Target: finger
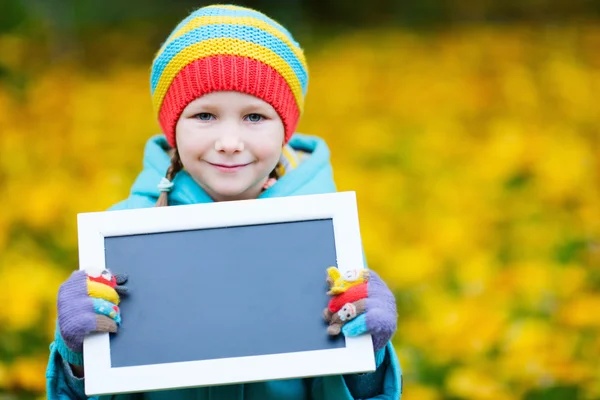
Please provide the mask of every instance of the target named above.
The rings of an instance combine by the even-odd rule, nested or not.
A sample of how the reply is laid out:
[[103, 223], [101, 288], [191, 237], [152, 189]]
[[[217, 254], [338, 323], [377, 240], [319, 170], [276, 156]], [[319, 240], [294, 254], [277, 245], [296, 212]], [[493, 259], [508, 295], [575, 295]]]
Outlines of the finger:
[[129, 293], [129, 288], [126, 286], [119, 285], [114, 288], [116, 292], [120, 295], [124, 295]]
[[117, 325], [115, 321], [106, 316], [97, 314], [96, 317], [96, 331], [99, 332], [108, 332], [113, 333], [117, 332]]
[[121, 285], [127, 282], [128, 278], [128, 275], [123, 273], [119, 274], [114, 274], [116, 281], [118, 285]]
[[332, 278], [328, 276], [326, 279], [326, 282], [330, 288], [331, 287], [334, 285], [334, 280]]
[[104, 315], [112, 319], [119, 325], [121, 321], [120, 310], [118, 306], [108, 301], [102, 299], [95, 298], [93, 301], [94, 308], [94, 312], [101, 315]]
[[88, 296], [95, 298], [100, 298], [111, 302], [117, 305], [119, 304], [119, 296], [115, 290], [109, 286], [89, 279], [87, 280], [88, 292]]
[[329, 335], [333, 335], [334, 336], [339, 334], [341, 330], [341, 325], [337, 323], [335, 323], [328, 326], [327, 331]]
[[361, 335], [368, 332], [366, 321], [366, 313], [363, 313], [347, 323], [342, 327], [342, 331], [345, 336], [349, 337], [353, 337]]

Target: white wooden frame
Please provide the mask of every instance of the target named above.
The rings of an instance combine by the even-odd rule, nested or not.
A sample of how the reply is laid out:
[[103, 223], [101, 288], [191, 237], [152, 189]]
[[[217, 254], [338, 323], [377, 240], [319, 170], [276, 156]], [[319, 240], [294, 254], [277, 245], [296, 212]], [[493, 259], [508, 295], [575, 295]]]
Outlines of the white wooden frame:
[[[80, 268], [94, 275], [105, 268], [104, 237], [221, 227], [297, 221], [331, 218], [333, 222], [338, 268], [343, 271], [364, 267], [355, 192], [339, 192], [337, 193], [228, 202], [88, 213], [78, 214]], [[88, 396], [182, 388], [328, 375], [367, 372], [375, 370], [375, 363], [370, 334], [366, 334], [355, 338], [346, 338], [346, 348], [269, 355], [241, 357], [116, 368], [111, 368], [109, 335], [105, 333], [95, 333], [85, 337], [84, 344], [85, 391]]]

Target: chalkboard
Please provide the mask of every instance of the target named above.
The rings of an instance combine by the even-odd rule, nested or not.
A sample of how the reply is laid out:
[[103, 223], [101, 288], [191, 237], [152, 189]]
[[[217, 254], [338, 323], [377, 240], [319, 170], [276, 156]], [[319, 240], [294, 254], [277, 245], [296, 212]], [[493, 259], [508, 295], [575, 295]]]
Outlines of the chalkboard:
[[[111, 335], [111, 367], [117, 367], [318, 350], [345, 347], [342, 335], [333, 340], [326, 332], [327, 326], [321, 316], [328, 299], [324, 270], [331, 265], [337, 266], [332, 219], [318, 220], [114, 237], [105, 239], [106, 265], [110, 270], [128, 272], [130, 293], [121, 303], [122, 327], [117, 335]], [[260, 265], [255, 265], [247, 260], [260, 260]]]
[[368, 335], [353, 338], [329, 337], [322, 313], [330, 298], [327, 294], [326, 268], [336, 265], [341, 271], [364, 267], [355, 195], [352, 191], [330, 194], [78, 214], [80, 268], [94, 274], [105, 268], [128, 275], [129, 294], [121, 300], [122, 323], [117, 334], [92, 333], [84, 340], [84, 361], [87, 396], [237, 383], [372, 371], [375, 367], [371, 341]]

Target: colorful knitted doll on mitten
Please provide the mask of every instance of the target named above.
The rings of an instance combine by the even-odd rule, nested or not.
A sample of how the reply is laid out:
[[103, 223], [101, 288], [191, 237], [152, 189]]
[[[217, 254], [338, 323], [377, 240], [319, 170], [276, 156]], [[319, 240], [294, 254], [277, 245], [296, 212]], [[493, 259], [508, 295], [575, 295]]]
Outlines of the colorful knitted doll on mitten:
[[324, 311], [324, 315], [326, 319], [335, 313], [337, 313], [345, 304], [354, 302], [367, 297], [367, 284], [366, 282], [359, 285], [351, 287], [343, 293], [333, 296], [332, 297]]
[[[97, 314], [106, 316], [112, 319], [118, 326], [121, 322], [120, 313], [118, 306], [120, 300], [119, 295], [127, 293], [127, 287], [118, 284], [124, 282], [125, 278], [120, 275], [113, 275], [109, 270], [105, 270], [97, 277], [87, 275], [87, 282], [88, 294], [93, 300], [94, 310]], [[104, 322], [112, 325], [112, 321], [104, 320]]]
[[127, 292], [127, 288], [122, 286], [128, 278], [124, 275], [113, 275], [109, 270], [104, 270], [100, 276], [90, 276], [85, 271], [79, 270], [72, 273], [68, 280], [60, 286], [57, 300], [58, 316], [58, 325], [56, 335], [56, 344], [61, 357], [70, 364], [81, 365], [83, 360], [82, 356], [84, 336], [92, 332], [116, 332], [121, 322], [121, 317], [118, 305], [120, 301], [120, 295]]
[[368, 281], [369, 277], [369, 271], [365, 269], [349, 270], [341, 273], [338, 268], [332, 266], [327, 269], [327, 275], [328, 273], [327, 282], [331, 289], [326, 293], [329, 295], [335, 295], [340, 294], [352, 287]]
[[327, 330], [330, 335], [336, 335], [340, 333], [342, 326], [364, 312], [366, 308], [366, 299], [362, 299], [357, 301], [344, 304], [337, 312], [333, 313], [330, 312], [329, 308], [325, 309], [324, 316], [325, 320], [330, 324]]
[[345, 336], [349, 337], [361, 335], [367, 333], [371, 335], [375, 352], [382, 349], [395, 333], [398, 318], [394, 295], [380, 277], [372, 270], [359, 270], [345, 276], [333, 266], [327, 269], [327, 282], [331, 288], [327, 293], [333, 296], [324, 312], [324, 318], [335, 325], [328, 327], [328, 333], [335, 336], [340, 332], [339, 327]]

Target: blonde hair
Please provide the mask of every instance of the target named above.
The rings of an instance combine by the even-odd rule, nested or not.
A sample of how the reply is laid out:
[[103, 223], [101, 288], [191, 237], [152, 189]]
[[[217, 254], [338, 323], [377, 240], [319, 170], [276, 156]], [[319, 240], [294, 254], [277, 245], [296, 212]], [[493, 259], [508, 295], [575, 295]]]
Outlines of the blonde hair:
[[[171, 157], [171, 163], [166, 173], [166, 179], [171, 182], [172, 182], [176, 174], [183, 169], [183, 165], [180, 159], [179, 152], [175, 149]], [[169, 206], [168, 197], [168, 191], [162, 191], [159, 196], [157, 201], [155, 205], [156, 207]]]

